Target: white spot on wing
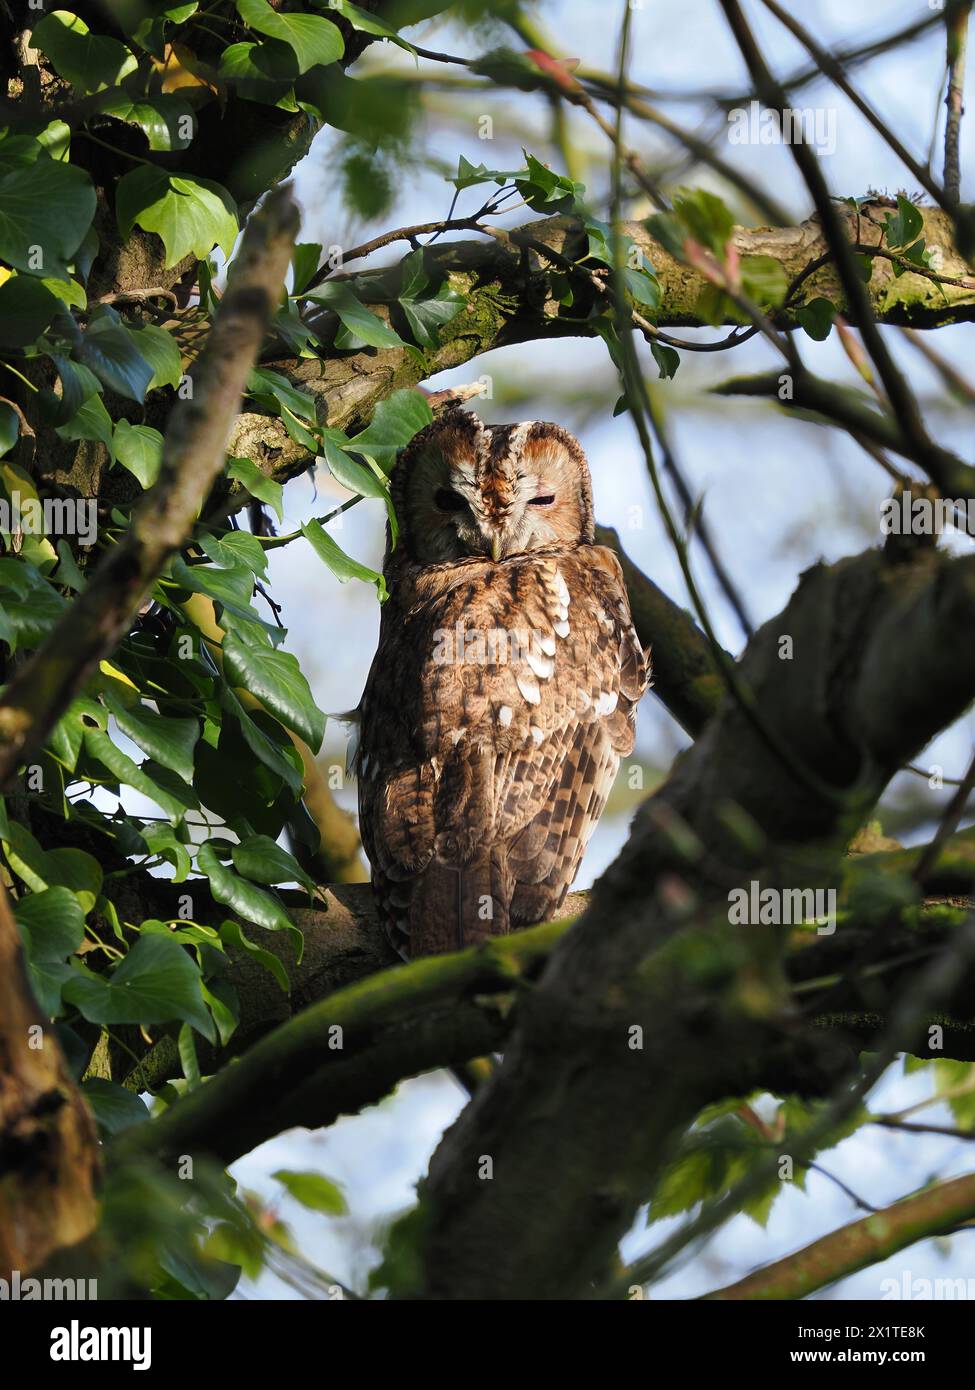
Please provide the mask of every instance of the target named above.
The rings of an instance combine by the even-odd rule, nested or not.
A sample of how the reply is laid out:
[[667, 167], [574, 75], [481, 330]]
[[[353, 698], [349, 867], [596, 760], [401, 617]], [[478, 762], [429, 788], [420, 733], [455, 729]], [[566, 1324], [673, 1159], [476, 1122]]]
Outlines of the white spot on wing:
[[553, 629], [557, 635], [564, 638], [569, 635], [570, 629], [568, 622], [565, 618], [561, 618], [553, 624]]
[[528, 664], [537, 677], [542, 679], [546, 679], [551, 676], [554, 670], [554, 663], [548, 658], [544, 656], [539, 656], [533, 652], [529, 651], [526, 655], [526, 659]]
[[540, 703], [540, 690], [536, 681], [529, 677], [518, 674], [516, 677], [516, 681], [518, 688], [526, 702], [533, 705]]
[[530, 732], [531, 736], [537, 745], [540, 745], [544, 738], [545, 737], [544, 732], [539, 726], [531, 725], [530, 728]]
[[597, 714], [601, 716], [607, 716], [611, 714], [616, 710], [618, 703], [618, 691], [602, 692], [597, 700], [596, 709]]
[[502, 705], [498, 710], [498, 720], [501, 727], [506, 728], [511, 724], [513, 716], [513, 711], [510, 707]]

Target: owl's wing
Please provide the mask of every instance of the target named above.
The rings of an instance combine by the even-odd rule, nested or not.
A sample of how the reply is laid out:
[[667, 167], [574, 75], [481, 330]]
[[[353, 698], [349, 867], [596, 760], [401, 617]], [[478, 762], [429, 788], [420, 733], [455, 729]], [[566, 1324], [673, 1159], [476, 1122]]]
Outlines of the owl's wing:
[[410, 932], [423, 917], [425, 940], [430, 916], [458, 916], [459, 929], [448, 933], [441, 948], [477, 936], [478, 926], [468, 920], [477, 903], [491, 900], [490, 933], [546, 917], [564, 897], [609, 792], [621, 757], [632, 750], [635, 706], [647, 685], [646, 662], [632, 625], [619, 562], [610, 550], [586, 545], [568, 555], [520, 556], [495, 567], [474, 562], [436, 599], [396, 618], [380, 645], [364, 698], [360, 768], [360, 822], [381, 902], [397, 931]]

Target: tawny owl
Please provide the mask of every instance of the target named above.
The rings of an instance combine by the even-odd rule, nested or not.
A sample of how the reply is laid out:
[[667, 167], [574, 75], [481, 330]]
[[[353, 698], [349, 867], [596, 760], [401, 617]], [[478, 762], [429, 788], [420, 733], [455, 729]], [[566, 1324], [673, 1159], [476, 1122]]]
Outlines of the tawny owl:
[[624, 755], [633, 747], [635, 708], [647, 685], [647, 662], [633, 626], [619, 562], [612, 551], [594, 544], [590, 475], [582, 449], [571, 435], [555, 424], [536, 422], [487, 427], [470, 411], [453, 410], [420, 432], [400, 455], [390, 484], [401, 533], [395, 547], [388, 536], [384, 570], [391, 596], [382, 610], [380, 637], [361, 703], [358, 753], [360, 827], [381, 915], [394, 946], [406, 957], [449, 950], [549, 918], [564, 899]]

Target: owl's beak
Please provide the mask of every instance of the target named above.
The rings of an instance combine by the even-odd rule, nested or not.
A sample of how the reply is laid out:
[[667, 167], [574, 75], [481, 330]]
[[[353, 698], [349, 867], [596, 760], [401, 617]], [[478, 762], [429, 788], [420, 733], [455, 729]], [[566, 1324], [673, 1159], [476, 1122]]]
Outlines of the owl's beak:
[[498, 532], [493, 532], [491, 538], [491, 560], [496, 563], [502, 558], [503, 550], [502, 538]]

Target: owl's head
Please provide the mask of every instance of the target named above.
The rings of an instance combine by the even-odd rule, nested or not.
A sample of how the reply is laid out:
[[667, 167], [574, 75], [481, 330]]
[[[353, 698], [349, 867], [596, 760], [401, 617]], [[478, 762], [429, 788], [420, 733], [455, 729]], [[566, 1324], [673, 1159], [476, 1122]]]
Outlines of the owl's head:
[[572, 435], [554, 423], [534, 421], [488, 427], [472, 412], [454, 409], [419, 432], [402, 453], [392, 476], [392, 494], [401, 528], [400, 544], [415, 562], [437, 564], [480, 556], [496, 561], [551, 547], [569, 549], [594, 541], [590, 474], [584, 453]]

